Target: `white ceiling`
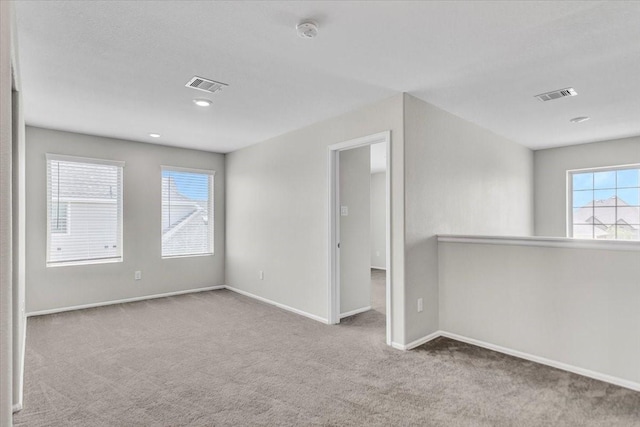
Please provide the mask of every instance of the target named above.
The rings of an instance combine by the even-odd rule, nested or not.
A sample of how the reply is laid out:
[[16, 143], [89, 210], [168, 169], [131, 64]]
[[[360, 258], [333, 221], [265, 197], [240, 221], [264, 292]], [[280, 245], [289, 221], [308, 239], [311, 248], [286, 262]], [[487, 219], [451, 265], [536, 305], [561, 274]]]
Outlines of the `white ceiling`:
[[[29, 124], [57, 129], [222, 152], [232, 151], [405, 91], [532, 149], [640, 135], [640, 2], [480, 2], [350, 2], [286, 1], [282, 2], [126, 1], [28, 1], [17, 1], [18, 37], [26, 120]], [[222, 93], [211, 95], [213, 106], [207, 109], [197, 108], [191, 99], [209, 94], [183, 87], [194, 74], [230, 84]], [[538, 93], [571, 86], [577, 90], [579, 96], [542, 103], [533, 97]], [[321, 27], [317, 39], [300, 39], [294, 27], [302, 18], [313, 18]], [[578, 125], [568, 122], [575, 116], [591, 116], [591, 120]], [[160, 140], [150, 140], [148, 132], [162, 133]]]

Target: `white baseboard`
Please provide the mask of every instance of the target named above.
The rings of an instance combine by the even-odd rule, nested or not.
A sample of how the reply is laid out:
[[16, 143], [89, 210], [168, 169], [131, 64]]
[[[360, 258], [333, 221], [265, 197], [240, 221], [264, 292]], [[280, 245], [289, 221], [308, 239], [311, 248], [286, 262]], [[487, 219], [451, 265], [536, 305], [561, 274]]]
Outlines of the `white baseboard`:
[[575, 366], [561, 362], [534, 355], [504, 347], [444, 331], [438, 331], [439, 335], [459, 341], [463, 342], [523, 359], [549, 366], [566, 371], [587, 377], [616, 385], [636, 391], [640, 391], [640, 383], [638, 383], [620, 378], [597, 372]]
[[163, 293], [123, 299], [94, 303], [59, 308], [30, 312], [25, 315], [28, 317], [38, 316], [57, 313], [98, 307], [117, 304], [140, 301], [192, 293], [223, 289], [225, 289], [225, 285], [218, 285], [209, 287]]
[[[538, 363], [580, 375], [616, 385], [636, 391], [640, 391], [640, 383], [620, 378], [535, 355], [508, 348], [452, 333], [440, 330], [418, 339], [408, 344], [391, 343], [392, 347], [401, 350], [410, 350], [441, 336], [512, 356]], [[27, 313], [27, 317], [43, 315], [75, 310], [160, 298], [178, 295], [222, 289], [226, 289], [311, 319], [328, 325], [327, 319], [256, 295], [227, 285], [219, 285], [210, 287], [164, 293], [111, 301], [60, 308]], [[371, 309], [371, 306], [342, 314], [341, 318], [360, 313]], [[12, 406], [13, 412], [21, 411], [22, 407], [22, 400]], [[26, 326], [25, 329], [23, 343], [23, 357], [26, 343]], [[24, 371], [24, 360], [22, 368]]]
[[237, 293], [257, 300], [277, 307], [309, 318], [322, 323], [328, 324], [328, 320], [319, 316], [291, 307], [256, 295], [243, 290], [238, 289], [231, 286], [226, 285], [225, 288], [229, 290]]
[[102, 302], [73, 306], [30, 312], [25, 315], [29, 317], [37, 316], [84, 309], [111, 305], [146, 300], [198, 292], [225, 289], [244, 295], [280, 308], [315, 320], [328, 325], [327, 319], [303, 311], [250, 293], [230, 286], [219, 285], [209, 287], [158, 294]]
[[441, 331], [437, 331], [405, 345], [393, 342], [392, 342], [391, 346], [395, 348], [401, 350], [410, 350], [441, 336]]
[[380, 267], [374, 266], [370, 266], [371, 269], [381, 270], [386, 271], [386, 267]]
[[471, 338], [440, 330], [412, 342], [406, 345], [392, 342], [392, 347], [401, 350], [410, 350], [434, 339], [441, 336], [487, 349], [544, 365], [612, 384], [636, 391], [640, 391], [640, 383], [616, 377], [606, 374], [538, 356]]
[[20, 378], [18, 396], [18, 400], [13, 406], [13, 412], [17, 412], [23, 409], [24, 385], [25, 360], [26, 356], [26, 329], [27, 318], [26, 313], [23, 318], [22, 345], [20, 373]]
[[365, 312], [371, 310], [372, 307], [370, 306], [366, 306], [368, 307], [365, 307], [357, 309], [344, 313], [340, 314], [340, 319], [342, 319], [348, 317]]

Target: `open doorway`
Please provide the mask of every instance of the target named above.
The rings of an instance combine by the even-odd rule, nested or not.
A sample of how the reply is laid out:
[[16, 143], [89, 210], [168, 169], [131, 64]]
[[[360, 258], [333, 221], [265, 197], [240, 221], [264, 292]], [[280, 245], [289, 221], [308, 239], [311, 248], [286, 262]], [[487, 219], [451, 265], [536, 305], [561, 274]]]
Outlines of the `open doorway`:
[[341, 318], [367, 313], [373, 318], [382, 318], [385, 324], [386, 342], [391, 344], [391, 298], [390, 235], [390, 131], [368, 136], [329, 146], [329, 271], [329, 321], [333, 324], [340, 323]]
[[387, 225], [386, 198], [386, 180], [387, 176], [386, 157], [386, 147], [384, 143], [378, 143], [370, 146], [370, 224], [369, 243], [371, 287], [371, 309], [386, 316], [386, 277], [387, 273], [386, 252], [386, 243], [387, 239], [386, 232]]

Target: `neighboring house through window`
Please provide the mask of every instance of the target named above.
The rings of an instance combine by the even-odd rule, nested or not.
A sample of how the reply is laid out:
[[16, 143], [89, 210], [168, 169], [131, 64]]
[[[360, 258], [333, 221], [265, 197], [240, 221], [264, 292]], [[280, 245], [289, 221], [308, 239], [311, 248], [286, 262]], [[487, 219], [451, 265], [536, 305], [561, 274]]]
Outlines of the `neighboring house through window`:
[[123, 162], [93, 159], [47, 154], [47, 256], [46, 261], [48, 266], [100, 263], [122, 261], [122, 198]]
[[570, 237], [578, 238], [597, 239], [640, 240], [640, 165], [568, 171], [569, 189], [569, 231]]
[[164, 166], [162, 170], [162, 257], [171, 257], [205, 255], [213, 254], [214, 248], [213, 194], [215, 172]]

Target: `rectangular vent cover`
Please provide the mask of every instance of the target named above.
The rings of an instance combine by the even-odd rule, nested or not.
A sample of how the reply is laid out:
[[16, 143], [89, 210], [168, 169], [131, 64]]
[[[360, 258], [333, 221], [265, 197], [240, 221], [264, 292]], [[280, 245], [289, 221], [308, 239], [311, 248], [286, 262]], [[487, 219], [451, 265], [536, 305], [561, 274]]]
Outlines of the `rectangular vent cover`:
[[577, 92], [572, 88], [567, 88], [558, 90], [545, 93], [534, 96], [542, 101], [548, 101], [558, 99], [564, 97], [576, 96]]
[[223, 87], [227, 87], [227, 84], [207, 79], [200, 77], [196, 76], [188, 81], [185, 86], [210, 93], [214, 93], [218, 91], [222, 90]]

